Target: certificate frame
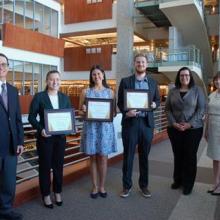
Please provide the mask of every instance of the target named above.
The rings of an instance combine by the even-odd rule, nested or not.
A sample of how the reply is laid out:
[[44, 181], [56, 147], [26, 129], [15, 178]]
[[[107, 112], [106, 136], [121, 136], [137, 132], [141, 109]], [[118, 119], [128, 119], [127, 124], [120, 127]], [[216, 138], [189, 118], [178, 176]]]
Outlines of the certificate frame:
[[[87, 121], [91, 121], [108, 122], [112, 122], [113, 120], [113, 99], [97, 98], [87, 98], [85, 99], [86, 111], [85, 118], [83, 118]], [[89, 107], [92, 102], [94, 103], [92, 104], [108, 103], [109, 105], [108, 112], [109, 112], [107, 117], [105, 118], [97, 117], [93, 117], [91, 114], [90, 108]]]
[[[143, 89], [125, 89], [124, 92], [124, 110], [127, 111], [132, 110], [149, 111], [151, 110], [150, 103], [150, 95], [149, 90]], [[146, 96], [145, 105], [144, 103], [143, 107], [138, 106], [138, 104], [136, 107], [134, 103], [131, 104], [131, 101], [129, 104], [128, 95], [131, 94], [134, 98], [135, 94], [137, 98], [139, 94], [142, 94]]]
[[[44, 111], [44, 115], [45, 131], [47, 135], [64, 135], [76, 133], [75, 122], [75, 114], [72, 108], [67, 108], [69, 109], [45, 109]], [[68, 123], [66, 126], [67, 128], [60, 130], [53, 127], [54, 125], [55, 127], [54, 123], [50, 122], [50, 120], [54, 120], [57, 119], [58, 124], [60, 122], [62, 122], [58, 120], [62, 120], [66, 118], [67, 119], [67, 123]], [[56, 115], [56, 118], [55, 117]], [[61, 117], [58, 117], [59, 116]]]

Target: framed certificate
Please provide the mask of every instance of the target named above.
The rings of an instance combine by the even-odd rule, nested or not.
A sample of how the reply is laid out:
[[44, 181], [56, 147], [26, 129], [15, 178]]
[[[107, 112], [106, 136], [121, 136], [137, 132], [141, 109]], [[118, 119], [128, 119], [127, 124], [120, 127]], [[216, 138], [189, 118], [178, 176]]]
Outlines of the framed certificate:
[[85, 120], [90, 121], [95, 121], [112, 122], [113, 120], [113, 99], [109, 99], [93, 98], [86, 98], [86, 113]]
[[135, 110], [133, 109], [144, 111], [148, 111], [152, 108], [150, 108], [150, 103], [149, 90], [138, 90], [128, 89], [124, 91], [124, 109], [127, 110]]
[[51, 135], [52, 135], [71, 134], [76, 132], [75, 129], [75, 116], [74, 112], [72, 108], [68, 109], [56, 109], [44, 110], [44, 116], [45, 128], [46, 134]]

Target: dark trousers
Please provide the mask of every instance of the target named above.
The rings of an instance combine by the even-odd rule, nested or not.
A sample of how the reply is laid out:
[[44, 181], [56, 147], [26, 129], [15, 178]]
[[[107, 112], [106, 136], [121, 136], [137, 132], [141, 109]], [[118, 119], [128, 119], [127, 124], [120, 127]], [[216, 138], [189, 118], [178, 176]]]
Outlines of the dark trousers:
[[139, 170], [140, 174], [139, 179], [139, 188], [143, 188], [148, 186], [148, 155], [150, 151], [151, 144], [153, 136], [153, 128], [148, 127], [147, 123], [145, 118], [133, 118], [131, 122], [133, 123], [126, 123], [122, 128], [122, 139], [124, 148], [123, 159], [123, 167], [122, 169], [123, 173], [123, 177], [122, 179], [123, 183], [123, 187], [126, 189], [130, 189], [132, 186], [132, 178], [133, 162], [137, 144], [138, 145], [139, 163]]
[[57, 135], [58, 136], [53, 136], [46, 138], [42, 137], [38, 137], [37, 142], [37, 149], [39, 157], [39, 180], [40, 188], [42, 196], [46, 196], [50, 194], [50, 190], [51, 182], [50, 174], [51, 168], [53, 171], [53, 192], [58, 193], [62, 192], [63, 172], [64, 156], [66, 141], [66, 137]]
[[182, 185], [184, 189], [192, 190], [195, 181], [197, 169], [197, 153], [200, 141], [202, 137], [203, 132], [203, 128], [191, 129], [182, 132], [172, 127], [168, 127], [167, 132], [168, 130], [168, 135], [170, 139], [174, 156], [174, 172], [173, 174], [174, 182]]
[[12, 207], [15, 195], [16, 183], [16, 170], [17, 158], [16, 156], [8, 155], [4, 157], [3, 157], [1, 163], [2, 161], [2, 168], [0, 171], [0, 213], [2, 214], [9, 211], [13, 208]]

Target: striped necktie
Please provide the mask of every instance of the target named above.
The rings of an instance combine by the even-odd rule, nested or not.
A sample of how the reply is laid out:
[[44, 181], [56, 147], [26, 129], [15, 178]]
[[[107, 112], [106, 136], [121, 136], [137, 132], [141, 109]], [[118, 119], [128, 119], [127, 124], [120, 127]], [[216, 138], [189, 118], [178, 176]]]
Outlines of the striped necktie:
[[4, 83], [2, 83], [1, 88], [2, 86], [2, 90], [1, 94], [4, 105], [6, 110], [8, 110], [8, 99], [7, 95], [6, 84]]

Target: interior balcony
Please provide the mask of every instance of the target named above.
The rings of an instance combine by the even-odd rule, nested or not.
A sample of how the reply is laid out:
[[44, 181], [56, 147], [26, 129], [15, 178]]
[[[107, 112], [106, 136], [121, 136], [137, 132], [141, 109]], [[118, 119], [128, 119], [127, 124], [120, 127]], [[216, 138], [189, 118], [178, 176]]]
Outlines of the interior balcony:
[[[152, 6], [159, 9], [170, 23], [171, 25], [176, 27], [180, 31], [183, 41], [183, 46], [193, 45], [200, 50], [203, 57], [202, 63], [201, 75], [204, 74], [200, 78], [206, 81], [208, 77], [212, 77], [213, 73], [213, 66], [210, 45], [208, 36], [206, 26], [205, 20], [203, 12], [203, 7], [200, 0], [157, 0], [153, 1], [147, 0], [135, 0], [135, 7], [147, 16], [148, 16], [149, 12]], [[169, 66], [160, 67], [160, 70], [164, 70], [168, 71]], [[173, 66], [170, 70], [173, 71]]]
[[153, 51], [135, 51], [135, 53], [139, 52], [143, 53], [147, 55], [149, 64], [148, 66], [148, 70], [156, 76], [157, 74], [161, 74], [165, 76], [169, 79], [170, 82], [175, 82], [175, 78], [178, 70], [182, 67], [185, 66], [189, 67], [192, 71], [193, 72], [193, 76], [197, 84], [201, 86], [206, 92], [204, 81], [206, 81], [206, 79], [204, 79], [204, 75], [202, 73], [202, 69], [203, 57], [201, 54], [200, 50], [196, 48], [193, 46], [189, 47], [187, 47], [179, 49], [175, 49], [171, 50], [166, 48], [157, 48]]

